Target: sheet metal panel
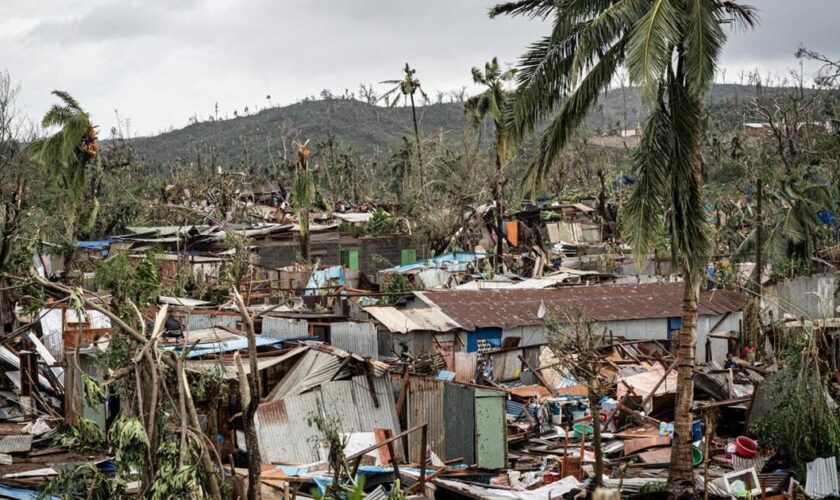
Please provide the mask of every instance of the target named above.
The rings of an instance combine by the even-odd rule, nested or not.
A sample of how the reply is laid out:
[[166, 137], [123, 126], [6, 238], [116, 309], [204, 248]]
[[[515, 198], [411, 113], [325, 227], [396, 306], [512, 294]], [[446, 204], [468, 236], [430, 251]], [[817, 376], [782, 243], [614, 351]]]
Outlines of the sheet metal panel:
[[435, 308], [418, 308], [400, 309], [389, 306], [371, 306], [363, 309], [392, 333], [406, 333], [414, 331], [424, 331], [445, 332], [461, 328], [450, 316]]
[[287, 397], [297, 395], [319, 386], [331, 380], [340, 367], [343, 358], [311, 348], [305, 352], [302, 357], [270, 393], [266, 398], [266, 401], [278, 401]]
[[231, 328], [235, 328], [237, 322], [240, 318], [239, 316], [227, 315], [222, 315], [200, 314], [191, 313], [186, 315], [183, 328], [189, 331], [205, 329], [209, 329], [215, 326], [223, 326]]
[[33, 436], [30, 434], [22, 434], [20, 435], [11, 435], [3, 437], [0, 441], [0, 453], [11, 453], [26, 452], [30, 450], [32, 446]]
[[474, 382], [476, 375], [476, 370], [478, 355], [478, 353], [470, 353], [459, 351], [454, 352], [455, 374], [455, 381], [460, 382]]
[[63, 330], [62, 309], [57, 308], [46, 309], [41, 311], [42, 315], [40, 321], [43, 334], [42, 341], [45, 346], [50, 352], [54, 356], [58, 359], [63, 359], [63, 353], [64, 347], [62, 334]]
[[[444, 404], [444, 382], [433, 378], [417, 377], [412, 377], [409, 384], [407, 413], [408, 415], [407, 424], [409, 428], [425, 422], [428, 424], [427, 431], [428, 446], [439, 456], [445, 455], [445, 437], [444, 414], [446, 410]], [[422, 448], [420, 431], [409, 434], [409, 460], [415, 463], [419, 462]]]
[[[390, 429], [394, 435], [400, 432], [399, 420], [395, 408], [395, 400], [391, 382], [387, 376], [373, 378], [373, 386], [379, 405], [378, 409], [374, 403], [366, 376], [360, 375], [350, 380], [329, 382], [321, 387], [323, 413], [327, 415], [335, 415], [341, 422], [342, 432], [371, 432], [375, 429], [380, 428]], [[399, 451], [401, 452], [401, 442], [398, 442]]]
[[268, 316], [262, 317], [262, 326], [261, 335], [273, 338], [282, 339], [300, 338], [309, 336], [309, 328], [308, 321], [274, 317]]
[[475, 395], [475, 388], [454, 384], [445, 384], [444, 389], [444, 406], [446, 410], [445, 419], [445, 453], [444, 460], [454, 459], [462, 457], [466, 464], [475, 464], [475, 409], [474, 405]]
[[505, 406], [506, 396], [504, 392], [479, 389], [475, 390], [475, 434], [477, 465], [482, 468], [493, 469], [500, 469], [507, 466], [507, 446]]
[[309, 393], [288, 397], [281, 401], [260, 404], [255, 416], [255, 424], [260, 444], [260, 452], [264, 463], [278, 462], [287, 463], [310, 463], [320, 461], [321, 457], [316, 442], [319, 434], [317, 428], [308, 424], [308, 417], [320, 415], [320, 396], [317, 390]]
[[379, 346], [378, 337], [376, 329], [372, 323], [340, 322], [330, 324], [330, 331], [331, 345], [340, 349], [357, 354], [364, 357], [378, 358], [379, 354]]

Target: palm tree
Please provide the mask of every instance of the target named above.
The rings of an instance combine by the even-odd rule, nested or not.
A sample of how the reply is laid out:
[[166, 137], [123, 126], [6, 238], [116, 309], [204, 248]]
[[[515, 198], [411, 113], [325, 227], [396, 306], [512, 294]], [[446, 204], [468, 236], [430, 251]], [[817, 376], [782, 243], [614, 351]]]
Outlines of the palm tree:
[[[762, 217], [765, 226], [769, 226], [762, 245], [762, 253], [775, 263], [810, 263], [816, 251], [817, 232], [826, 225], [817, 215], [823, 210], [831, 210], [834, 205], [829, 188], [823, 184], [806, 179], [784, 179], [776, 189], [769, 190], [766, 195], [768, 204], [766, 208], [767, 214]], [[755, 254], [757, 240], [757, 227], [754, 226], [735, 252], [736, 257]], [[757, 217], [753, 226], [759, 225]]]
[[296, 162], [293, 186], [293, 203], [297, 209], [299, 218], [300, 246], [301, 257], [305, 261], [309, 261], [310, 255], [309, 214], [314, 198], [315, 192], [314, 183], [311, 171], [309, 168], [309, 161], [310, 151], [307, 146], [308, 140], [304, 143], [296, 143], [298, 150], [298, 162]]
[[487, 87], [482, 93], [468, 99], [464, 106], [464, 113], [475, 127], [479, 127], [489, 113], [492, 118], [496, 134], [495, 149], [495, 175], [493, 191], [493, 199], [495, 204], [497, 241], [496, 246], [496, 268], [500, 270], [502, 265], [503, 241], [504, 230], [503, 223], [503, 190], [505, 182], [504, 173], [504, 167], [512, 152], [512, 137], [505, 125], [504, 115], [510, 104], [511, 94], [506, 88], [506, 83], [512, 81], [515, 75], [515, 70], [502, 71], [495, 56], [491, 61], [485, 64], [484, 73], [477, 67], [472, 68], [472, 75], [474, 83]]
[[61, 104], [54, 104], [43, 117], [41, 124], [45, 129], [60, 127], [58, 131], [50, 136], [33, 142], [28, 149], [31, 158], [36, 162], [48, 168], [52, 168], [75, 197], [81, 197], [84, 188], [85, 168], [97, 155], [98, 147], [96, 128], [91, 124], [89, 116], [69, 93], [56, 90], [51, 93], [61, 99]]
[[[75, 221], [76, 206], [83, 198], [85, 187], [85, 173], [88, 166], [97, 156], [99, 147], [96, 128], [91, 122], [88, 113], [83, 110], [75, 99], [67, 92], [55, 90], [51, 93], [58, 97], [62, 103], [53, 105], [42, 118], [41, 126], [46, 129], [60, 126], [60, 129], [50, 136], [32, 142], [26, 150], [33, 161], [51, 170], [55, 176], [59, 178], [72, 197], [71, 209], [74, 215], [70, 219]], [[93, 206], [87, 228], [92, 229], [98, 213], [98, 199], [94, 195]], [[68, 235], [72, 237], [75, 224], [68, 224]]]
[[677, 494], [693, 489], [691, 450], [691, 413], [699, 288], [712, 245], [701, 200], [701, 176], [702, 98], [712, 84], [719, 57], [727, 36], [721, 24], [734, 20], [749, 26], [753, 21], [752, 9], [728, 0], [521, 0], [498, 5], [491, 10], [491, 17], [502, 14], [553, 19], [551, 33], [532, 44], [522, 58], [515, 98], [509, 120], [517, 137], [534, 130], [538, 124], [550, 119], [523, 183], [523, 191], [533, 194], [545, 179], [555, 159], [573, 133], [624, 65], [632, 85], [639, 86], [653, 108], [635, 157], [637, 183], [626, 207], [634, 252], [645, 256], [653, 247], [658, 229], [665, 223], [664, 213], [667, 208], [672, 251], [678, 258], [684, 274], [683, 319], [678, 341], [679, 349], [678, 384], [675, 411], [675, 437], [672, 447], [669, 487]]
[[408, 98], [411, 106], [414, 132], [415, 136], [419, 175], [421, 176], [421, 189], [424, 184], [423, 176], [424, 178], [420, 137], [415, 102], [415, 94], [419, 92], [424, 100], [428, 100], [428, 97], [422, 89], [420, 81], [415, 76], [416, 70], [411, 68], [406, 62], [403, 72], [403, 78], [398, 80], [386, 80], [379, 83], [382, 84], [396, 85], [380, 97], [380, 101], [384, 99], [393, 107], [398, 103], [397, 94], [402, 94], [404, 98]]

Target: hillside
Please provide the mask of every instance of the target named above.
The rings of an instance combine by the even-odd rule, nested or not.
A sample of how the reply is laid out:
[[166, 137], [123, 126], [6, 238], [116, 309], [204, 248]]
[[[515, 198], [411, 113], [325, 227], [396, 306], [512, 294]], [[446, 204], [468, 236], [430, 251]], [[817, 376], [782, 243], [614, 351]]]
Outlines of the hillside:
[[[282, 139], [310, 139], [312, 145], [331, 133], [361, 156], [370, 156], [377, 152], [387, 154], [400, 145], [402, 137], [413, 135], [410, 107], [386, 108], [348, 99], [305, 100], [289, 106], [266, 109], [252, 115], [217, 121], [205, 121], [155, 136], [133, 139], [133, 144], [149, 166], [162, 165], [174, 162], [192, 163], [200, 156], [205, 160], [213, 156], [217, 164], [238, 166], [247, 158], [252, 164], [270, 165], [269, 150], [275, 159], [282, 150]], [[629, 88], [608, 91], [586, 122], [588, 127], [596, 135], [610, 134], [622, 128], [633, 128], [644, 119], [643, 107], [637, 92]], [[467, 123], [462, 113], [462, 103], [441, 103], [418, 108], [421, 131], [425, 136], [436, 136], [441, 133], [454, 137], [462, 132]], [[754, 87], [728, 84], [715, 86], [709, 96], [710, 110], [728, 115], [718, 117], [733, 129], [740, 125], [739, 106], [757, 95]], [[785, 92], [789, 89], [763, 89], [764, 95]]]

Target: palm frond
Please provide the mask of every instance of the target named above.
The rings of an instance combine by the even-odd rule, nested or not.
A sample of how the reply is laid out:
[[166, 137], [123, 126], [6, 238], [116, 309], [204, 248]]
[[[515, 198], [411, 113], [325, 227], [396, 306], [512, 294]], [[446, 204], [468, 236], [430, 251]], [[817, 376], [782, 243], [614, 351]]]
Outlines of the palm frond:
[[692, 97], [698, 98], [707, 92], [714, 80], [718, 59], [727, 37], [721, 26], [720, 11], [708, 0], [689, 0], [687, 7], [686, 40], [685, 49], [685, 63], [684, 67], [686, 78], [689, 83], [689, 91]]
[[670, 161], [674, 139], [671, 119], [663, 101], [664, 88], [660, 87], [660, 95], [655, 109], [649, 118], [641, 141], [634, 155], [634, 165], [636, 177], [635, 186], [628, 200], [625, 210], [629, 229], [629, 241], [637, 257], [646, 257], [654, 248], [656, 235], [663, 226], [666, 201], [670, 184]]
[[701, 125], [700, 102], [690, 96], [684, 86], [673, 77], [669, 77], [668, 88], [672, 133], [674, 140], [672, 149], [671, 166], [672, 244], [685, 269], [684, 278], [689, 281], [700, 277], [711, 253], [712, 246], [706, 214], [702, 205], [700, 187], [695, 170], [697, 140]]
[[629, 37], [626, 64], [630, 76], [631, 82], [642, 87], [650, 98], [655, 98], [658, 83], [662, 81], [665, 70], [671, 62], [673, 49], [680, 41], [680, 9], [674, 4], [675, 0], [653, 0], [647, 11], [633, 28]]
[[489, 10], [489, 17], [493, 18], [500, 15], [523, 16], [527, 16], [531, 18], [546, 18], [557, 6], [557, 2], [550, 0], [520, 0], [518, 1], [497, 4]]
[[580, 33], [571, 70], [571, 76], [582, 74], [602, 52], [604, 47], [611, 46], [619, 39], [624, 37], [628, 34], [629, 28], [633, 26], [645, 15], [647, 2], [644, 0], [625, 0], [618, 2], [608, 2], [597, 12], [597, 16], [584, 26]]
[[60, 90], [53, 90], [52, 94], [58, 97], [64, 102], [65, 106], [71, 110], [77, 112], [82, 113], [84, 112], [79, 104], [68, 92]]
[[559, 151], [564, 147], [574, 131], [584, 119], [589, 110], [596, 104], [602, 91], [608, 87], [622, 61], [624, 49], [624, 45], [620, 43], [611, 47], [586, 75], [572, 94], [566, 101], [562, 108], [542, 136], [536, 155], [527, 168], [522, 186], [522, 192], [534, 193], [544, 182]]

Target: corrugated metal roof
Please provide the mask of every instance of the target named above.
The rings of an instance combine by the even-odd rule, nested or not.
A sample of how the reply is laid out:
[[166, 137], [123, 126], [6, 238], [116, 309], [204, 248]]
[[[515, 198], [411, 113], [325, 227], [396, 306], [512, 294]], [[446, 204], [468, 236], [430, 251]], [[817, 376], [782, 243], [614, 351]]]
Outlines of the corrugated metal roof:
[[414, 331], [426, 331], [445, 332], [462, 328], [446, 314], [435, 308], [398, 309], [390, 306], [372, 306], [363, 309], [393, 333], [406, 333]]
[[[238, 369], [235, 362], [230, 359], [217, 359], [215, 360], [188, 360], [186, 364], [186, 369], [193, 372], [202, 373], [209, 373], [220, 369], [225, 379], [232, 380], [238, 378]], [[298, 347], [286, 353], [275, 357], [258, 358], [258, 370], [261, 371], [298, 355], [308, 349], [305, 347]], [[246, 375], [250, 373], [250, 364], [248, 359], [242, 359], [242, 364]]]
[[[436, 307], [465, 329], [472, 330], [489, 327], [511, 328], [520, 326], [541, 324], [544, 320], [537, 316], [542, 303], [547, 313], [561, 320], [580, 308], [595, 321], [618, 321], [634, 319], [661, 318], [681, 316], [683, 283], [654, 283], [649, 284], [587, 286], [556, 289], [512, 289], [454, 290], [423, 292], [415, 292], [419, 299]], [[709, 292], [702, 292], [699, 309], [700, 315], [716, 315], [742, 310], [746, 300], [745, 295], [731, 291], [717, 290]]]

